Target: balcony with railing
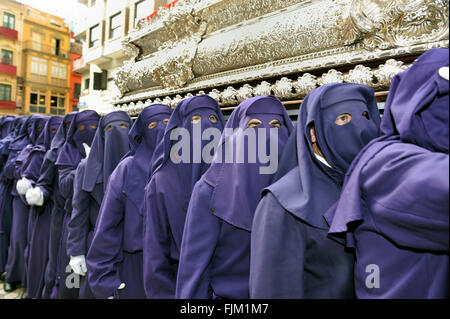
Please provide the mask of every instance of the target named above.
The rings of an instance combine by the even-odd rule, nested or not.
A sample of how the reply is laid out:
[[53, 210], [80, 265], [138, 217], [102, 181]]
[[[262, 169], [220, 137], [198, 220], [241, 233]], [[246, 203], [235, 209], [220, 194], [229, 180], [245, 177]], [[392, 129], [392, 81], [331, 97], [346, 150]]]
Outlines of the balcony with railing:
[[42, 84], [46, 84], [61, 87], [67, 88], [69, 87], [68, 80], [59, 78], [52, 77], [48, 79], [47, 75], [35, 74], [31, 73], [27, 79], [28, 81]]
[[35, 74], [30, 74], [27, 80], [32, 82], [44, 84], [48, 84], [48, 79], [47, 75]]
[[18, 38], [18, 31], [2, 26], [0, 26], [0, 35], [3, 36], [10, 38], [14, 40], [17, 40]]
[[61, 48], [53, 46], [48, 46], [36, 41], [25, 41], [23, 47], [26, 50], [32, 50], [37, 51], [42, 53], [46, 53], [52, 55], [65, 58], [68, 59], [70, 58], [68, 50], [62, 50]]
[[14, 110], [16, 109], [16, 105], [15, 101], [4, 100], [0, 100], [0, 109]]
[[4, 73], [12, 75], [16, 75], [17, 71], [16, 66], [12, 65], [12, 62], [10, 58], [6, 57], [2, 57], [0, 61], [0, 73]]
[[56, 86], [63, 87], [68, 87], [67, 79], [54, 78], [52, 77], [49, 84]]

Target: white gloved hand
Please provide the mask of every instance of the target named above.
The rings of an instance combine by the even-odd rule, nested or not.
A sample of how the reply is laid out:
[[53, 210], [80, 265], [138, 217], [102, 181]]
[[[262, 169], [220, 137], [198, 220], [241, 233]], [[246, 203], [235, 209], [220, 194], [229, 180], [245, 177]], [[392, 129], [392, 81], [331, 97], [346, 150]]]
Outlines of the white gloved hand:
[[438, 70], [440, 76], [448, 81], [449, 81], [449, 67], [442, 67]]
[[85, 257], [84, 255], [81, 255], [77, 256], [70, 256], [71, 258], [69, 264], [74, 272], [74, 273], [79, 275], [84, 276], [86, 275], [87, 269]]
[[91, 149], [92, 148], [85, 143], [82, 143], [83, 146], [85, 150], [86, 155], [86, 159], [88, 157]]
[[21, 195], [25, 195], [28, 190], [32, 188], [32, 185], [30, 181], [24, 177], [22, 179], [17, 182], [16, 186], [17, 192]]
[[[117, 289], [118, 290], [123, 290], [125, 287], [126, 286], [125, 283], [122, 282]], [[114, 296], [111, 296], [106, 299], [114, 299]]]
[[36, 188], [30, 189], [26, 192], [26, 198], [28, 205], [33, 206], [42, 206], [44, 202], [44, 195], [40, 188], [38, 187], [34, 187]]

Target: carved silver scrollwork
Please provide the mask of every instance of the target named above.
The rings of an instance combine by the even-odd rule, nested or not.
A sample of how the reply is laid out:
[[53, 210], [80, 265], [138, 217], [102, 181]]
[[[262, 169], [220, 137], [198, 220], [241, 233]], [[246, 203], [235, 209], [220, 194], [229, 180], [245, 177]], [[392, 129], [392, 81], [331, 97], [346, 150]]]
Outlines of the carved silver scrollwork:
[[[161, 9], [152, 19], [139, 23], [139, 27], [128, 35], [123, 42], [124, 50], [129, 58], [115, 75], [116, 84], [122, 94], [147, 89], [154, 98], [161, 89], [168, 89], [161, 96], [177, 93], [177, 89], [193, 86], [192, 90], [211, 90], [215, 80], [225, 86], [256, 80], [286, 76], [296, 69], [300, 73], [333, 68], [351, 63], [362, 63], [392, 56], [421, 53], [433, 46], [448, 46], [448, 0], [247, 0], [182, 0], [173, 7]], [[365, 69], [359, 69], [342, 80], [370, 84], [370, 76]], [[264, 92], [269, 93], [266, 85], [253, 88], [253, 95], [260, 95]], [[293, 95], [298, 96], [304, 95], [303, 89], [298, 90], [295, 86], [298, 81], [293, 81]], [[328, 75], [320, 79], [322, 84], [333, 79]], [[278, 95], [283, 96], [288, 93], [279, 91]]]
[[350, 7], [350, 16], [340, 22], [344, 30], [343, 34], [347, 44], [361, 42], [365, 48], [372, 50], [378, 48], [385, 49], [395, 47], [405, 46], [428, 42], [448, 38], [449, 32], [448, 1], [443, 0], [353, 0]]

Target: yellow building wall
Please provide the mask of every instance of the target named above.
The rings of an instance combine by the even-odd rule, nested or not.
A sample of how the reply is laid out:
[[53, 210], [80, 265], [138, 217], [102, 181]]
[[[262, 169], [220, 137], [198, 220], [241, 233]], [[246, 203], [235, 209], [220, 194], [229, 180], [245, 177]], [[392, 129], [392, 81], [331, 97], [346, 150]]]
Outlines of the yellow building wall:
[[[13, 52], [13, 60], [12, 64], [17, 67], [17, 74], [13, 75], [0, 72], [0, 84], [6, 84], [11, 86], [11, 101], [13, 101], [20, 104], [22, 96], [17, 94], [17, 76], [20, 76], [22, 68], [22, 53], [21, 42], [23, 26], [23, 5], [17, 2], [8, 0], [0, 0], [0, 26], [3, 26], [3, 17], [5, 12], [14, 15], [15, 21], [14, 29], [18, 32], [18, 39], [14, 39], [0, 35], [0, 50], [5, 49]], [[0, 109], [0, 115], [12, 114], [16, 114], [17, 110]]]
[[[70, 65], [71, 63], [69, 50], [70, 48], [70, 32], [69, 27], [64, 24], [64, 19], [45, 13], [31, 7], [25, 6], [24, 13], [23, 42], [22, 67], [21, 75], [24, 79], [23, 99], [24, 103], [23, 113], [27, 114], [30, 113], [30, 93], [42, 91], [45, 96], [45, 114], [50, 114], [50, 110], [51, 96], [57, 94], [65, 97], [64, 109], [66, 114], [68, 109], [70, 88]], [[47, 68], [47, 75], [42, 75], [32, 74], [31, 69], [32, 62], [32, 57], [35, 57], [46, 60]], [[64, 64], [66, 72], [65, 79], [52, 78], [52, 64], [59, 63]], [[55, 42], [57, 38], [60, 44], [59, 49], [59, 54], [55, 54]], [[35, 40], [40, 39], [40, 41]]]

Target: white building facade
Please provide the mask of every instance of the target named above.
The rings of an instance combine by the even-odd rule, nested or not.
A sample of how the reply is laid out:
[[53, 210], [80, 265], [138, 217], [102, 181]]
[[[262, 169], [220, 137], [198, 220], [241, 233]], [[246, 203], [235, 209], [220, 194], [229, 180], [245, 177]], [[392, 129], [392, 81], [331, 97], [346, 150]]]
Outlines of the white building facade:
[[121, 43], [124, 37], [133, 30], [138, 20], [146, 17], [169, 1], [163, 0], [78, 0], [85, 7], [82, 16], [82, 20], [78, 22], [75, 32], [75, 36], [83, 41], [83, 56], [73, 62], [74, 71], [82, 75], [82, 91], [78, 109], [92, 109], [101, 114], [108, 113], [112, 108], [110, 101], [120, 94], [113, 80], [116, 72], [126, 59]]

